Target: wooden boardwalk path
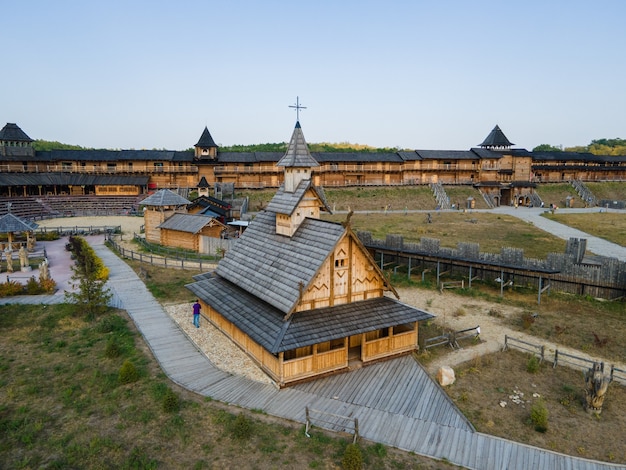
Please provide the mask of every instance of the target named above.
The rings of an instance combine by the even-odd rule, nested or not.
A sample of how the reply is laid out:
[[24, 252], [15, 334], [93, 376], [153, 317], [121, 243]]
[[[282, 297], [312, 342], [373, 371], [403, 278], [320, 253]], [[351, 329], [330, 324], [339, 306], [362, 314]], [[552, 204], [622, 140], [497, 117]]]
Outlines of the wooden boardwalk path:
[[[227, 403], [249, 409], [257, 409], [281, 418], [305, 423], [305, 406], [327, 413], [358, 418], [360, 435], [365, 439], [448, 462], [467, 468], [484, 470], [519, 469], [592, 470], [624, 468], [620, 466], [573, 457], [475, 432], [472, 426], [446, 395], [413, 358], [407, 356], [372, 365], [347, 373], [332, 376], [280, 390], [273, 386], [259, 383], [221, 370], [214, 366], [205, 354], [197, 348], [167, 314], [128, 265], [121, 260], [97, 239], [87, 239], [110, 270], [109, 286], [114, 294], [114, 304], [126, 310], [135, 323], [163, 370], [172, 381], [196, 393]], [[22, 303], [47, 303], [44, 298], [34, 299], [23, 298]]]

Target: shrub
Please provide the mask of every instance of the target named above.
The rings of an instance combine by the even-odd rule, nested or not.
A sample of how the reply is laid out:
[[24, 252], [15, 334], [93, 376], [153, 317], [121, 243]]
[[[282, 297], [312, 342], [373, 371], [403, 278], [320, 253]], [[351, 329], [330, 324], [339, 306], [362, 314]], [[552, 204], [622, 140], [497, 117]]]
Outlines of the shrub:
[[363, 466], [363, 458], [362, 453], [359, 447], [355, 444], [347, 444], [342, 460], [342, 468], [345, 470], [361, 470]]
[[234, 437], [240, 440], [245, 440], [249, 438], [252, 434], [252, 424], [250, 420], [242, 413], [237, 416], [237, 417], [232, 424], [231, 432]]
[[533, 404], [531, 411], [531, 421], [536, 431], [544, 433], [547, 431], [548, 423], [548, 411], [546, 406], [544, 402], [540, 400]]
[[139, 378], [139, 374], [135, 366], [129, 359], [125, 360], [120, 369], [118, 377], [119, 384], [128, 384], [137, 381]]
[[108, 358], [115, 358], [121, 356], [123, 352], [123, 349], [115, 336], [111, 336], [107, 341], [105, 349], [105, 356]]
[[503, 318], [504, 316], [501, 311], [495, 308], [491, 308], [488, 312], [488, 315], [497, 318]]
[[40, 294], [42, 290], [40, 284], [35, 278], [34, 276], [31, 276], [29, 280], [27, 282], [25, 289], [25, 293], [28, 295], [35, 295]]
[[41, 280], [39, 282], [41, 289], [42, 293], [52, 293], [57, 290], [56, 289], [56, 283], [57, 282], [50, 278], [49, 279]]
[[61, 237], [57, 231], [50, 231], [48, 232], [40, 232], [36, 234], [36, 236], [37, 240], [42, 241], [52, 241], [57, 240]]
[[8, 281], [4, 283], [0, 283], [0, 297], [8, 297], [12, 296], [19, 295], [23, 292], [24, 288], [21, 284], [15, 281]]
[[540, 367], [540, 362], [538, 357], [533, 355], [531, 355], [528, 359], [526, 366], [527, 372], [532, 373], [534, 373], [533, 374], [538, 372]]
[[180, 401], [178, 396], [175, 392], [168, 388], [165, 393], [163, 399], [163, 411], [168, 413], [177, 412], [180, 408]]
[[529, 329], [533, 325], [535, 321], [535, 317], [530, 313], [527, 312], [522, 315], [522, 325], [524, 329]]
[[380, 458], [383, 458], [387, 456], [387, 449], [384, 445], [380, 443], [376, 443], [368, 448], [368, 452], [369, 452], [375, 455]]

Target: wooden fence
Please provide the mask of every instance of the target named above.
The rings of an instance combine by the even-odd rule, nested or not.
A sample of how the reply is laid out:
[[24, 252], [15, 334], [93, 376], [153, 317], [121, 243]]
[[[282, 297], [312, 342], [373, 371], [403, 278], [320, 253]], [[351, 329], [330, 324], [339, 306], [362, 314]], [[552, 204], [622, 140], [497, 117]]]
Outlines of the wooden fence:
[[158, 256], [163, 256], [172, 259], [182, 259], [192, 261], [192, 260], [199, 261], [199, 260], [216, 262], [221, 258], [221, 254], [230, 249], [234, 240], [229, 240], [215, 239], [215, 244], [210, 253], [199, 253], [179, 248], [164, 246], [149, 242], [145, 238], [140, 236], [135, 233], [132, 239], [148, 251]]
[[[585, 370], [594, 364], [599, 362], [603, 373], [605, 369], [605, 363], [603, 362], [563, 352], [556, 349], [554, 355], [552, 365], [555, 369], [559, 364], [566, 363], [570, 366], [573, 366]], [[542, 361], [545, 357], [545, 346], [531, 343], [505, 335], [505, 345], [503, 350], [513, 347], [529, 352], [540, 357]], [[626, 370], [620, 369], [611, 364], [610, 373], [610, 377], [611, 381], [616, 380], [622, 384], [626, 384]]]
[[539, 357], [542, 362], [545, 358], [545, 346], [541, 345], [536, 345], [532, 343], [528, 342], [505, 335], [504, 351], [512, 347], [523, 350], [528, 352]]
[[[500, 253], [489, 253], [481, 252], [478, 243], [459, 243], [456, 249], [440, 247], [440, 240], [423, 237], [419, 243], [406, 243], [401, 235], [388, 234], [385, 240], [374, 239], [371, 233], [358, 231], [358, 236], [383, 269], [393, 269], [395, 275], [401, 268], [410, 278], [413, 271], [422, 271], [422, 281], [425, 272], [437, 270], [437, 286], [441, 288], [441, 277], [445, 275], [453, 281], [462, 277], [469, 282], [467, 287], [471, 289], [473, 281], [492, 282], [497, 278], [506, 279], [511, 282], [511, 286], [538, 289], [538, 304], [543, 292], [549, 289], [581, 295], [616, 300], [626, 298], [626, 263], [613, 258], [599, 257], [601, 265], [590, 265], [579, 262], [572, 252], [549, 254], [545, 260], [526, 258], [522, 249], [503, 247]], [[585, 240], [570, 239], [570, 252]]]
[[111, 236], [108, 236], [106, 242], [122, 256], [126, 258], [148, 264], [152, 266], [179, 269], [196, 269], [202, 271], [208, 270], [216, 266], [216, 261], [199, 258], [193, 259], [179, 259], [150, 254], [140, 253], [127, 249], [118, 244]]
[[57, 233], [61, 236], [78, 235], [93, 235], [108, 234], [121, 233], [121, 226], [111, 226], [106, 225], [102, 226], [68, 226], [46, 227], [39, 227], [35, 232], [35, 234]]
[[454, 349], [459, 349], [461, 348], [457, 341], [470, 338], [478, 338], [480, 334], [480, 326], [470, 328], [453, 332], [449, 332], [442, 335], [430, 338], [424, 340], [424, 349], [428, 349], [436, 346], [447, 345]]
[[306, 417], [305, 436], [310, 437], [309, 431], [313, 425], [337, 432], [345, 432], [353, 434], [353, 443], [357, 443], [359, 436], [359, 429], [358, 418], [354, 417], [344, 416], [318, 410], [305, 406]]

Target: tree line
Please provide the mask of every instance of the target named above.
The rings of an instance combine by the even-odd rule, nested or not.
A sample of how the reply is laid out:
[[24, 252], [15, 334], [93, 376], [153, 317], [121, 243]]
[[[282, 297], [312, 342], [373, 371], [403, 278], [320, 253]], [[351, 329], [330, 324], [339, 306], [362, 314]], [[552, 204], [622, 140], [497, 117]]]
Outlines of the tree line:
[[611, 139], [604, 138], [592, 140], [590, 144], [586, 146], [578, 146], [570, 147], [554, 146], [547, 144], [543, 144], [536, 147], [532, 150], [538, 152], [540, 151], [557, 152], [565, 151], [569, 152], [590, 153], [596, 155], [606, 155], [621, 156], [626, 155], [626, 139], [617, 138]]
[[[532, 149], [536, 152], [560, 152], [564, 151], [568, 152], [589, 153], [596, 155], [608, 155], [621, 156], [626, 155], [626, 139], [617, 138], [611, 139], [604, 138], [592, 140], [588, 146], [575, 146], [571, 147], [555, 146], [548, 144], [542, 144]], [[379, 148], [361, 144], [353, 144], [348, 142], [334, 143], [308, 143], [311, 152], [363, 152], [394, 153], [403, 149], [396, 147], [387, 147]], [[220, 146], [220, 152], [286, 152], [288, 145], [285, 141], [278, 143], [268, 143], [244, 145]], [[35, 140], [32, 147], [37, 151], [64, 150], [93, 150], [93, 148], [82, 147], [77, 145], [66, 144], [55, 141]], [[192, 147], [188, 151], [193, 152]]]

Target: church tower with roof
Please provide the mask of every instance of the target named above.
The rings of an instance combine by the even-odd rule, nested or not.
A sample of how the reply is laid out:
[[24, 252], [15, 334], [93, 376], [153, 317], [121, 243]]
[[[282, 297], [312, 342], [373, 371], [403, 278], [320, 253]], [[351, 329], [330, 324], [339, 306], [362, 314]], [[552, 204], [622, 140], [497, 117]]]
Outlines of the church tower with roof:
[[276, 234], [292, 237], [305, 218], [319, 219], [321, 210], [330, 211], [322, 189], [312, 185], [312, 170], [320, 165], [311, 155], [304, 137], [299, 121], [297, 121], [287, 150], [284, 156], [278, 161], [276, 165], [284, 168], [284, 182], [273, 199], [269, 204], [267, 209], [276, 213]]
[[195, 159], [202, 160], [217, 160], [217, 155], [218, 147], [214, 141], [206, 125], [205, 128], [199, 140], [195, 145], [195, 151], [194, 155]]

